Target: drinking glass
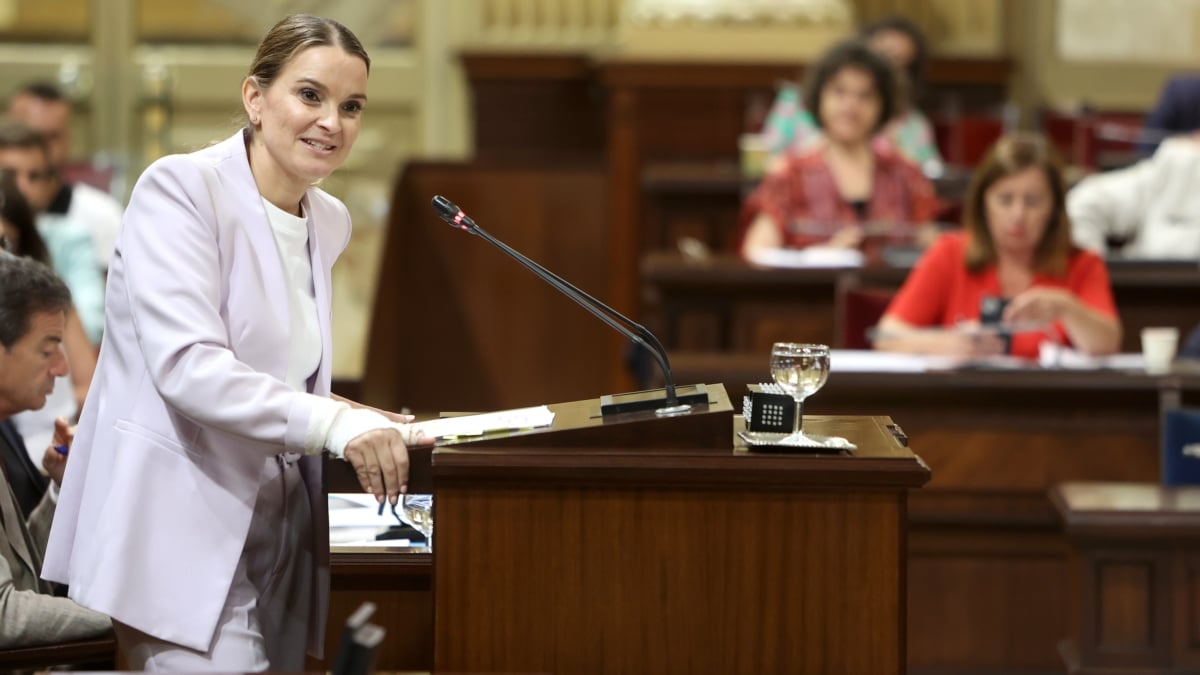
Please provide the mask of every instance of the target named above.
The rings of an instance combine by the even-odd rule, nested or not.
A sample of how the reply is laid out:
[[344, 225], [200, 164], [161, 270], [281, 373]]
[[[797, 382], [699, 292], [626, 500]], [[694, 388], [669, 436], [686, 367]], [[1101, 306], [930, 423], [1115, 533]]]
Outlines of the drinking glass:
[[777, 443], [784, 445], [804, 445], [814, 442], [801, 432], [802, 409], [804, 400], [820, 389], [827, 381], [830, 365], [830, 351], [828, 345], [781, 342], [773, 344], [770, 361], [770, 366], [773, 378], [783, 391], [791, 395], [796, 403], [796, 408], [793, 425], [793, 432]]
[[426, 537], [426, 545], [431, 551], [433, 544], [433, 496], [428, 494], [404, 494], [402, 501], [402, 512], [401, 519]]

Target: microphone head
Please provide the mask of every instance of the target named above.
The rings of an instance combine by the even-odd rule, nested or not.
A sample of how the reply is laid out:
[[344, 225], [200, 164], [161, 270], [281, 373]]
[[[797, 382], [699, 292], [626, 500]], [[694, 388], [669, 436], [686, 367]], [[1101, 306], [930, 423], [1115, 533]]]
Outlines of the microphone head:
[[432, 204], [439, 217], [449, 224], [453, 227], [469, 231], [475, 227], [475, 223], [456, 205], [441, 195], [433, 196]]

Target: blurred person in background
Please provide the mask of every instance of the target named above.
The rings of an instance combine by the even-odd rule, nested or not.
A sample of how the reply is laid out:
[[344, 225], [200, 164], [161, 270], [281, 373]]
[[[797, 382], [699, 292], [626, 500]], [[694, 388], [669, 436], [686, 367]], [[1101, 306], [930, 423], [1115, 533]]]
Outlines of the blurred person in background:
[[1200, 165], [1200, 132], [1185, 136], [1171, 138], [1162, 143], [1152, 156], [1129, 167], [1088, 176], [1071, 189], [1066, 197], [1074, 242], [1079, 246], [1102, 255], [1132, 259], [1177, 259], [1200, 260]]
[[1200, 130], [1200, 75], [1190, 74], [1171, 77], [1163, 86], [1156, 104], [1145, 117], [1143, 123], [1143, 142], [1139, 144], [1139, 149], [1143, 155], [1151, 155], [1167, 137], [1189, 133]]
[[[67, 357], [69, 373], [59, 378], [45, 405], [35, 410], [29, 410], [13, 415], [11, 422], [24, 439], [32, 460], [40, 463], [41, 451], [49, 444], [54, 431], [54, 420], [59, 417], [74, 420], [86, 396], [96, 364], [96, 353], [87, 337], [76, 311], [72, 308], [67, 314], [63, 346]], [[0, 174], [0, 229], [5, 235], [8, 251], [16, 255], [31, 258], [51, 267], [49, 251], [37, 231], [32, 210], [17, 189], [11, 176]]]
[[[102, 271], [106, 271], [114, 248], [123, 213], [122, 205], [105, 191], [82, 182], [68, 182], [64, 180], [64, 174], [69, 162], [71, 113], [70, 103], [57, 86], [48, 82], [32, 82], [21, 88], [10, 100], [9, 113], [12, 118], [40, 132], [46, 140], [52, 169], [49, 188], [53, 195], [39, 219], [50, 221], [59, 218], [66, 218], [85, 226], [91, 235], [95, 257]], [[43, 229], [54, 226], [52, 221], [40, 224]]]
[[[924, 254], [888, 307], [878, 326], [874, 346], [880, 350], [946, 355], [970, 358], [1008, 353], [1035, 359], [1043, 341], [1065, 344], [1091, 355], [1111, 354], [1118, 350], [1122, 333], [1104, 260], [1071, 245], [1061, 162], [1042, 136], [1014, 133], [996, 142], [976, 171], [967, 194], [962, 232], [945, 234]], [[985, 322], [999, 325], [995, 330], [985, 330]]]
[[902, 240], [912, 239], [913, 229], [902, 225], [929, 223], [939, 208], [933, 185], [912, 162], [896, 153], [890, 146], [871, 142], [892, 115], [895, 97], [895, 80], [892, 67], [863, 41], [851, 40], [836, 45], [812, 66], [806, 91], [808, 108], [816, 111], [815, 121], [821, 130], [820, 141], [798, 155], [788, 156], [766, 176], [743, 208], [757, 211], [744, 234], [739, 250], [751, 261], [761, 252], [781, 248], [803, 248], [817, 245], [838, 248], [856, 248], [863, 244], [867, 223], [885, 224], [890, 232], [873, 233]]
[[67, 217], [55, 218], [49, 221], [39, 218], [54, 197], [56, 184], [46, 141], [38, 131], [18, 122], [8, 122], [0, 125], [0, 170], [11, 174], [17, 187], [35, 214], [39, 214], [38, 229], [49, 250], [54, 269], [70, 288], [75, 307], [93, 345], [99, 345], [104, 323], [104, 279], [95, 255], [91, 234], [85, 226]]
[[[915, 24], [903, 16], [891, 16], [869, 24], [862, 29], [859, 36], [872, 49], [884, 57], [895, 69], [897, 85], [896, 101], [886, 123], [873, 140], [879, 145], [887, 146], [911, 160], [928, 173], [935, 174], [940, 170], [942, 163], [930, 122], [915, 105], [924, 85], [927, 51], [925, 38]], [[767, 115], [762, 132], [769, 156], [773, 159], [789, 154], [801, 154], [819, 141], [821, 127], [799, 87], [789, 83], [781, 88]]]

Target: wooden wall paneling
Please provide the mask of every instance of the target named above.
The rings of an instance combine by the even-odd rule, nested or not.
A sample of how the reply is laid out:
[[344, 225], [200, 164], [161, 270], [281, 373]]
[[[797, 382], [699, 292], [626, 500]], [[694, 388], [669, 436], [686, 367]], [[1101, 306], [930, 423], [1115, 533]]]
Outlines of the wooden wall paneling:
[[1171, 567], [1169, 557], [1163, 551], [1091, 548], [1083, 556], [1083, 586], [1093, 590], [1085, 597], [1082, 656], [1092, 662], [1103, 661], [1114, 666], [1137, 667], [1166, 666], [1170, 661], [1171, 652], [1169, 615], [1171, 610], [1169, 595]]
[[600, 166], [556, 163], [501, 164], [417, 163], [406, 165], [395, 192], [376, 301], [363, 392], [365, 401], [391, 410], [406, 407], [417, 411], [486, 410], [584, 398], [615, 392], [621, 382], [623, 339], [521, 266], [480, 239], [444, 225], [429, 205], [432, 195], [442, 194], [466, 210], [485, 230], [601, 299], [611, 296], [608, 251], [609, 236], [605, 178]]
[[347, 553], [334, 552], [332, 556], [331, 590], [324, 660], [308, 659], [308, 670], [330, 670], [341, 641], [344, 622], [364, 601], [374, 602], [377, 610], [370, 621], [387, 629], [387, 635], [377, 654], [375, 669], [379, 671], [430, 671], [433, 663], [433, 599], [431, 579], [431, 555], [418, 553], [394, 553], [378, 550]]
[[599, 162], [603, 160], [605, 125], [603, 93], [596, 83], [592, 64], [584, 55], [545, 55], [464, 53], [461, 57], [470, 87], [474, 134], [475, 158], [482, 160], [544, 159]]
[[1200, 553], [1185, 551], [1179, 551], [1173, 571], [1174, 577], [1173, 593], [1176, 597], [1173, 620], [1175, 629], [1172, 637], [1174, 662], [1184, 667], [1200, 670]]
[[1054, 647], [1063, 634], [1067, 616], [1065, 544], [1054, 526], [1011, 527], [920, 525], [910, 519], [908, 570], [909, 605], [908, 614], [908, 662], [910, 671], [939, 673], [1053, 671], [1059, 660]]

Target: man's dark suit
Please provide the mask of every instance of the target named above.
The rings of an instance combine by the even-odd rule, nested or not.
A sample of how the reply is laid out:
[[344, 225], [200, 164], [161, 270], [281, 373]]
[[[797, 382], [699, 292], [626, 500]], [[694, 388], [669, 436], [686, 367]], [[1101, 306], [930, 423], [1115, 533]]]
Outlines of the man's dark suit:
[[28, 454], [22, 438], [10, 419], [0, 420], [0, 457], [3, 461], [4, 472], [20, 508], [23, 518], [28, 519], [46, 492], [49, 481], [32, 461]]
[[[67, 598], [54, 597], [52, 585], [38, 578], [55, 508], [54, 495], [44, 494], [28, 518], [23, 516], [14, 491], [5, 479], [0, 484], [0, 618], [0, 649], [64, 642], [103, 636], [111, 630], [110, 618], [79, 606]], [[4, 455], [3, 469], [0, 474], [7, 474], [14, 439], [27, 467], [40, 476], [25, 453], [23, 444], [6, 419], [0, 423], [0, 450]]]

